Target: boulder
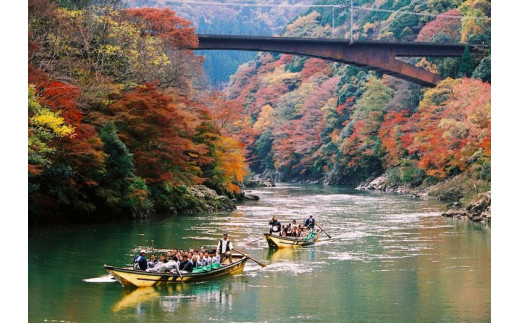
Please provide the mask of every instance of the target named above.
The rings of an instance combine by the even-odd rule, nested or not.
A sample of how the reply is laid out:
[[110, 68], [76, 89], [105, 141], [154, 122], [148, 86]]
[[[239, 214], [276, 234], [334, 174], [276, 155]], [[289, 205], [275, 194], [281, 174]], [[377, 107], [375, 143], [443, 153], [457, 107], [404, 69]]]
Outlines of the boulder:
[[231, 199], [226, 196], [218, 195], [217, 192], [203, 185], [196, 185], [187, 188], [187, 192], [183, 197], [184, 201], [183, 206], [179, 211], [187, 213], [202, 212], [208, 212], [231, 211], [237, 208]]
[[454, 187], [440, 193], [438, 197], [439, 200], [445, 202], [456, 202], [458, 201], [464, 196], [462, 192], [462, 188], [458, 187]]
[[252, 201], [258, 201], [260, 199], [259, 196], [250, 194], [245, 194], [243, 198], [243, 200]]
[[466, 206], [466, 208], [462, 208], [462, 205], [458, 202], [450, 203], [447, 207], [447, 211], [443, 212], [441, 216], [463, 219], [468, 219], [477, 222], [485, 222], [489, 223], [491, 220], [491, 196], [490, 192], [482, 194], [479, 194], [479, 199], [476, 201]]
[[250, 179], [244, 182], [244, 186], [248, 188], [265, 187], [275, 187], [275, 184], [273, 179], [269, 178], [264, 178], [260, 176], [262, 175], [255, 175]]

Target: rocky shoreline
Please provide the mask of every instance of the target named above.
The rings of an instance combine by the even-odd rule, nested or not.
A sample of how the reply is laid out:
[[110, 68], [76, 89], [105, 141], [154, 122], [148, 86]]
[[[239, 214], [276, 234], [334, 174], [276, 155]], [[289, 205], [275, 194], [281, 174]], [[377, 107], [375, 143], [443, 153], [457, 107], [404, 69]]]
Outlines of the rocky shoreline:
[[186, 193], [182, 196], [183, 202], [177, 210], [177, 213], [191, 214], [196, 213], [229, 212], [235, 210], [236, 206], [235, 202], [242, 201], [255, 201], [260, 200], [258, 196], [244, 192], [237, 194], [233, 194], [233, 198], [224, 194], [220, 194], [215, 190], [203, 185], [193, 185], [195, 186], [188, 187]]
[[[491, 223], [491, 192], [480, 193], [477, 200], [464, 206], [459, 202], [464, 196], [463, 192], [460, 187], [455, 186], [443, 191], [435, 197], [439, 200], [448, 203], [446, 207], [446, 211], [441, 214], [442, 216], [449, 217], [477, 222]], [[356, 187], [357, 189], [370, 190], [377, 190], [385, 192], [393, 192], [406, 194], [412, 198], [427, 198], [431, 197], [431, 193], [434, 186], [424, 187], [418, 187], [414, 188], [410, 186], [404, 186], [396, 184], [389, 184], [390, 182], [387, 173], [379, 176], [372, 176], [368, 179]]]
[[470, 220], [476, 222], [480, 222], [491, 223], [491, 192], [479, 194], [479, 199], [475, 202], [471, 203], [464, 208], [460, 203], [456, 202], [448, 205], [447, 211], [442, 213], [442, 216], [449, 217], [466, 220]]

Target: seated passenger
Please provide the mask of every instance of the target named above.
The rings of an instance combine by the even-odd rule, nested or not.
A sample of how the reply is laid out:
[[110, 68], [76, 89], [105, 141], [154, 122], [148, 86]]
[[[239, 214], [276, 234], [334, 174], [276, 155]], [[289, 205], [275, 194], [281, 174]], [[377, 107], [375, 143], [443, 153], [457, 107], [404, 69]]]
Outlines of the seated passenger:
[[192, 259], [193, 266], [196, 267], [202, 267], [203, 265], [198, 255], [194, 255]]
[[188, 259], [188, 255], [186, 253], [183, 257], [182, 261], [179, 264], [179, 268], [181, 271], [192, 272], [193, 268], [193, 263]]
[[205, 250], [203, 257], [201, 259], [202, 264], [203, 262], [203, 266], [205, 266], [212, 263], [211, 262], [211, 261], [209, 257], [209, 253], [206, 251]]
[[154, 253], [152, 253], [151, 252], [150, 259], [147, 264], [148, 269], [149, 268], [154, 268], [158, 263], [158, 259], [157, 261], [156, 257]]
[[283, 225], [282, 228], [281, 232], [281, 236], [287, 236], [288, 230], [288, 225]]
[[146, 270], [148, 272], [165, 272], [170, 270], [166, 268], [168, 267], [166, 265], [167, 261], [166, 256], [163, 252], [163, 254], [161, 254], [159, 259], [156, 265], [153, 267]]
[[216, 250], [211, 251], [213, 252], [213, 262], [211, 263], [219, 263], [220, 265], [221, 259], [220, 255], [216, 252]]

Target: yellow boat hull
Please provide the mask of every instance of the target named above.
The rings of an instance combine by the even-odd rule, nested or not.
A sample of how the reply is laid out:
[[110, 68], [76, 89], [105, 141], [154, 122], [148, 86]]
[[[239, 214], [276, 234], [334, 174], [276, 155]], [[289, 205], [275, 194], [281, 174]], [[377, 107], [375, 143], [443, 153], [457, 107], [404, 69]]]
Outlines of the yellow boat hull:
[[137, 270], [126, 268], [122, 268], [105, 265], [104, 268], [120, 283], [124, 286], [147, 287], [178, 283], [186, 283], [203, 281], [226, 275], [230, 275], [240, 273], [243, 271], [248, 258], [241, 256], [238, 260], [234, 261], [230, 264], [222, 264], [219, 268], [210, 270], [209, 272], [199, 273], [190, 273], [182, 274], [182, 277], [177, 274], [169, 273], [148, 272], [141, 270]]
[[269, 246], [275, 248], [297, 248], [312, 245], [318, 240], [319, 234], [316, 234], [313, 238], [309, 239], [293, 237], [278, 236], [267, 233], [264, 233]]

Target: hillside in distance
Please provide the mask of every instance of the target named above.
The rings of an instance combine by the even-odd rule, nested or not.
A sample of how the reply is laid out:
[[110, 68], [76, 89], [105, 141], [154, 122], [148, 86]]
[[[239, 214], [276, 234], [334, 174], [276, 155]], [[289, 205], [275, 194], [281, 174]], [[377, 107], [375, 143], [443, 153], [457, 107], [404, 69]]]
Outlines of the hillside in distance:
[[[157, 0], [127, 0], [127, 4], [131, 7], [146, 7], [169, 8], [176, 11], [177, 15], [192, 21], [197, 33], [207, 34], [256, 35], [275, 35], [280, 33], [287, 24], [307, 8], [290, 6], [296, 4], [301, 5], [312, 4], [313, 0], [264, 0], [251, 0], [247, 1], [233, 0], [220, 0], [210, 1], [210, 5], [202, 1], [189, 1], [193, 3], [179, 1]], [[221, 88], [226, 87], [230, 76], [234, 74], [240, 65], [254, 58], [257, 53], [234, 51], [198, 51], [205, 57], [204, 68], [211, 84], [215, 88]], [[217, 3], [222, 3], [227, 5], [213, 5]], [[243, 6], [258, 4], [262, 6]], [[281, 5], [271, 7], [265, 5], [275, 5]], [[238, 4], [235, 6], [228, 5], [234, 3]]]
[[[482, 58], [472, 58], [468, 52], [461, 58], [422, 58], [406, 59], [409, 63], [441, 75], [445, 80], [436, 87], [430, 89], [363, 68], [306, 57], [281, 54], [261, 53], [252, 61], [243, 65], [233, 77], [227, 92], [228, 97], [244, 106], [251, 119], [252, 130], [248, 147], [250, 167], [255, 173], [275, 174], [280, 180], [355, 185], [382, 175], [380, 187], [427, 186], [463, 175], [472, 186], [470, 196], [490, 189], [490, 50]], [[407, 0], [355, 1], [355, 5], [368, 9], [354, 11], [353, 40], [423, 41], [428, 42], [490, 42], [490, 1], [482, 0], [419, 1]], [[349, 15], [332, 23], [332, 17], [326, 9], [308, 10], [285, 28], [282, 36], [299, 37], [350, 38]], [[342, 1], [327, 0], [316, 3], [338, 4]]]

